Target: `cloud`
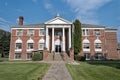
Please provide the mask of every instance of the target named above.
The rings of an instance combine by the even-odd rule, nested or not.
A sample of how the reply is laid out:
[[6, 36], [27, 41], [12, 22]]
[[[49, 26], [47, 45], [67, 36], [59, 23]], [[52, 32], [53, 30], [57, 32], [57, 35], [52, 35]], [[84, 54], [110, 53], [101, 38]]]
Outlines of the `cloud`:
[[112, 1], [113, 0], [65, 0], [70, 6], [75, 13], [76, 14], [76, 18], [80, 19], [82, 23], [87, 23], [98, 24], [99, 22], [99, 20], [97, 20], [97, 16], [96, 11], [97, 10], [104, 5]]
[[10, 28], [11, 22], [6, 20], [5, 19], [0, 17], [0, 29], [1, 29], [5, 30], [10, 31]]
[[52, 4], [51, 4], [47, 2], [47, 3], [44, 4], [45, 9], [49, 10], [53, 9], [53, 8]]

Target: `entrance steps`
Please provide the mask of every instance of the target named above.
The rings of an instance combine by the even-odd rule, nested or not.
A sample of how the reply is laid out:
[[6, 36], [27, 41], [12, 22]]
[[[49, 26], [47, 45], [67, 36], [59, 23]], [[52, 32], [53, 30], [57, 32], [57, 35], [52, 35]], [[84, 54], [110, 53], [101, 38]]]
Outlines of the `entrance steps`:
[[69, 62], [73, 61], [68, 55], [67, 53], [53, 53], [55, 54], [51, 53], [48, 53], [48, 55], [46, 59], [44, 60], [47, 61], [64, 61]]

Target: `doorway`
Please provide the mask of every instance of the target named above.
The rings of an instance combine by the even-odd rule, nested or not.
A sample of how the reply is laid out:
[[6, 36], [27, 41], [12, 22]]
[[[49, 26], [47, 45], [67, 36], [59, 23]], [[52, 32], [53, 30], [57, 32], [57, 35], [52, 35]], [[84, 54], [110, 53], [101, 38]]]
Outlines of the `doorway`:
[[61, 45], [55, 45], [55, 52], [60, 53], [61, 51]]

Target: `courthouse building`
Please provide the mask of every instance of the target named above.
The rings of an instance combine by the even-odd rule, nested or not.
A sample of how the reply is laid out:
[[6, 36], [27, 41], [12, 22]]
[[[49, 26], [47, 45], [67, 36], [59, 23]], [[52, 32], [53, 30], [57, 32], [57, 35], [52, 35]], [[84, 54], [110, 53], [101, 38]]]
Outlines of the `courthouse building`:
[[[24, 25], [23, 22], [24, 19], [21, 15], [19, 18], [19, 25], [17, 26], [13, 26], [11, 29], [11, 40], [9, 58], [11, 60], [27, 60], [31, 59], [34, 53], [35, 52], [39, 51], [43, 52], [43, 59], [48, 57], [47, 56], [46, 54], [50, 54], [54, 52], [56, 54], [62, 54], [60, 53], [69, 54], [67, 55], [71, 58], [73, 58], [74, 54], [72, 50], [74, 50], [74, 48], [71, 48], [72, 44], [72, 36], [74, 33], [74, 27], [73, 23], [69, 21], [64, 19], [59, 15], [56, 16], [56, 17], [42, 24], [36, 24]], [[104, 58], [111, 59], [116, 59], [118, 58], [117, 45], [117, 29], [107, 28], [104, 26], [95, 25], [87, 24], [82, 24], [82, 50], [81, 55], [84, 55], [86, 58], [86, 60], [94, 59], [96, 60], [100, 60]], [[44, 54], [44, 50], [45, 50], [49, 51], [47, 53], [45, 52]], [[76, 45], [75, 43], [74, 45]], [[44, 57], [45, 56], [47, 57]]]

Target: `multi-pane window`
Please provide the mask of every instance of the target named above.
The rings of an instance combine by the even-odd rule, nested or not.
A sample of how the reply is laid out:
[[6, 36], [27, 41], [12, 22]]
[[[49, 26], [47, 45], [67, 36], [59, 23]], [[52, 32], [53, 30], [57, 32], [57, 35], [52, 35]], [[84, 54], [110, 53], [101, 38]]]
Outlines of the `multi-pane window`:
[[102, 44], [100, 43], [95, 43], [95, 49], [102, 49]]
[[39, 43], [39, 49], [42, 50], [44, 49], [45, 45], [44, 43]]
[[22, 31], [22, 29], [18, 29], [17, 32], [16, 36], [17, 35], [18, 36], [22, 36], [23, 29]]
[[82, 35], [87, 36], [89, 35], [89, 30], [87, 29], [82, 29]]
[[100, 31], [101, 30], [97, 29], [93, 31], [95, 31], [95, 36], [100, 36]]
[[16, 47], [14, 48], [17, 49], [15, 50], [22, 49], [22, 43], [16, 43]]
[[15, 53], [15, 59], [21, 59], [21, 53]]
[[98, 60], [102, 60], [103, 56], [102, 57], [102, 53], [96, 53], [95, 55], [95, 59]]
[[86, 60], [90, 60], [90, 53], [84, 53], [84, 55], [86, 59]]
[[31, 53], [27, 53], [27, 59], [32, 59], [32, 54]]
[[34, 30], [33, 29], [29, 29], [28, 32], [28, 33], [29, 36], [33, 36], [34, 34]]
[[40, 29], [40, 35], [43, 35], [41, 36], [45, 35], [45, 29]]
[[85, 49], [89, 49], [90, 47], [90, 43], [83, 43], [83, 48]]
[[27, 49], [33, 49], [33, 43], [28, 43]]

